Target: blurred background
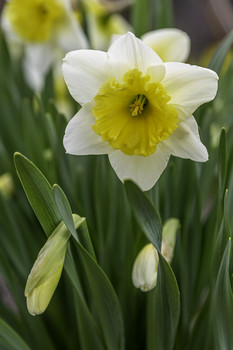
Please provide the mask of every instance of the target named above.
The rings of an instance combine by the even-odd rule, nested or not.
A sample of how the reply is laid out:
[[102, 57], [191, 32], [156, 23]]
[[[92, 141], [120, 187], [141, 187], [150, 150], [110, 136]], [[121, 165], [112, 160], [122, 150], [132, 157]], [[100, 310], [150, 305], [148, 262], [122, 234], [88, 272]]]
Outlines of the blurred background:
[[174, 15], [175, 21], [174, 26], [183, 30], [190, 35], [192, 44], [192, 53], [195, 57], [200, 55], [207, 47], [216, 43], [222, 39], [233, 27], [233, 0], [173, 0], [174, 8]]
[[[233, 28], [233, 0], [170, 0], [173, 2], [174, 18], [173, 26], [178, 28], [188, 33], [191, 38], [192, 46], [191, 54], [195, 59], [201, 55], [206, 48], [219, 42], [224, 36], [227, 33]], [[119, 3], [119, 8], [124, 8], [121, 12], [126, 18], [129, 17], [129, 8], [123, 6], [134, 1], [126, 0], [102, 0], [102, 4]], [[160, 0], [151, 0], [151, 6], [159, 4]], [[6, 0], [0, 0], [0, 11], [1, 11]], [[71, 0], [76, 6], [77, 1]], [[153, 26], [157, 27], [156, 22]]]

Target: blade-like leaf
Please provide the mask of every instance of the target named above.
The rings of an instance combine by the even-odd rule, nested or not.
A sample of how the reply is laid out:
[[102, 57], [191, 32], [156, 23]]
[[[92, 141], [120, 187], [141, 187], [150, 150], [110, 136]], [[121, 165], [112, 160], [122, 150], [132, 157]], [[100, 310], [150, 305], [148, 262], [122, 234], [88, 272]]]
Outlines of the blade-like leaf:
[[161, 248], [162, 232], [162, 226], [161, 221], [159, 215], [154, 207], [150, 201], [142, 191], [141, 191], [136, 184], [129, 180], [125, 182], [125, 187], [128, 199], [132, 208], [135, 218], [137, 222], [148, 239], [155, 247], [159, 252]]
[[149, 9], [150, 7], [149, 0], [136, 0], [132, 9], [132, 21], [135, 34], [135, 35], [139, 37], [150, 29], [150, 13]]
[[[70, 205], [63, 191], [58, 185], [54, 185], [53, 188], [53, 193], [55, 202], [58, 210], [61, 215], [64, 222], [71, 234], [77, 239], [78, 239], [76, 230], [74, 224], [72, 216], [72, 212], [70, 206]], [[82, 218], [82, 222], [83, 221], [86, 219]]]
[[172, 27], [173, 25], [173, 17], [174, 19], [173, 12], [173, 1], [171, 0], [159, 0], [155, 1], [151, 1], [151, 5], [152, 9], [154, 6], [154, 18], [152, 17], [153, 21], [154, 19], [153, 25], [155, 25], [157, 29], [162, 28]]
[[[15, 156], [15, 164], [20, 178], [31, 205], [47, 234], [50, 235], [57, 226], [61, 220], [67, 223], [67, 227], [74, 231], [72, 226], [74, 225], [69, 204], [62, 190], [55, 186], [55, 190], [53, 194], [52, 188], [39, 170], [35, 166], [35, 165], [22, 155], [18, 153]], [[109, 280], [103, 271], [87, 251], [83, 247], [79, 242], [76, 235], [74, 235], [78, 250], [82, 259], [98, 313], [98, 317], [101, 325], [107, 347], [112, 350], [120, 350], [124, 349], [123, 322], [119, 302], [115, 292]], [[79, 304], [82, 303], [82, 312], [85, 312], [86, 321], [92, 317], [87, 311], [82, 294], [79, 290], [81, 285], [77, 285], [75, 289], [79, 294], [77, 299]], [[75, 273], [69, 274], [68, 274], [74, 284], [76, 284]], [[93, 321], [90, 326], [92, 330], [97, 329]], [[69, 253], [69, 263], [73, 262]], [[98, 337], [98, 331], [95, 335]], [[55, 201], [53, 195], [57, 199]], [[57, 222], [59, 217], [59, 222]]]
[[[94, 259], [80, 243], [78, 239], [74, 235], [77, 250], [83, 262], [87, 277], [95, 304], [107, 347], [108, 349], [115, 350], [124, 350], [124, 332], [123, 321], [120, 307], [118, 299], [116, 294], [108, 278], [100, 267]], [[68, 212], [65, 210], [64, 215]], [[64, 213], [61, 211], [61, 215]]]
[[227, 170], [227, 150], [226, 135], [226, 131], [224, 127], [221, 132], [220, 143], [219, 143], [218, 162], [219, 182], [219, 198], [221, 198], [224, 196], [226, 188], [225, 189], [226, 184]]
[[89, 234], [85, 218], [80, 218], [81, 221], [82, 219], [82, 224], [80, 229], [79, 230], [79, 238], [77, 235], [76, 229], [75, 229], [70, 205], [66, 196], [62, 189], [57, 185], [54, 185], [53, 188], [54, 197], [58, 210], [59, 211], [64, 222], [71, 233], [75, 239], [79, 241], [91, 255], [91, 256], [95, 258], [95, 254]]
[[77, 294], [75, 300], [76, 312], [80, 337], [80, 342], [82, 346], [81, 349], [84, 350], [88, 350], [92, 349], [99, 350], [106, 350], [102, 336], [97, 328], [93, 318], [86, 306], [86, 304], [79, 298], [79, 294]]
[[28, 346], [18, 334], [6, 323], [1, 319], [0, 320], [0, 345], [1, 349], [3, 346], [5, 349], [14, 350], [30, 350], [29, 346]]
[[148, 295], [147, 326], [148, 324], [147, 335], [147, 350], [172, 350], [174, 347], [175, 337], [179, 319], [180, 311], [180, 295], [176, 279], [171, 268], [161, 254], [159, 256], [159, 264], [157, 282], [156, 288]]
[[161, 237], [162, 225], [158, 214], [152, 204], [143, 192], [131, 181], [126, 181], [125, 185], [128, 198], [134, 213], [135, 218], [143, 232], [149, 240], [155, 247], [159, 254], [159, 264], [157, 282], [155, 290], [149, 294], [148, 310], [147, 337], [147, 349], [150, 350], [172, 350], [174, 346], [175, 337], [179, 319], [180, 311], [180, 296], [177, 282], [172, 269], [160, 253]]
[[60, 222], [62, 220], [54, 200], [52, 188], [45, 177], [35, 165], [28, 159], [20, 153], [15, 153], [14, 158], [15, 166], [19, 177], [25, 192], [32, 207], [37, 217], [47, 236], [49, 236]]
[[225, 58], [233, 42], [233, 30], [229, 32], [220, 44], [212, 58], [208, 66], [208, 68], [209, 68], [215, 71], [215, 72], [219, 74], [223, 65]]
[[[28, 199], [44, 230], [49, 237], [62, 220], [58, 208], [59, 207], [63, 214], [66, 221], [66, 225], [73, 231], [71, 227], [74, 223], [71, 215], [72, 225], [69, 216], [69, 211], [67, 208], [70, 204], [64, 203], [64, 195], [63, 191], [57, 188], [55, 189], [57, 204], [54, 198], [53, 189], [39, 169], [29, 160], [20, 153], [16, 153], [14, 157], [16, 169]], [[74, 267], [72, 256], [69, 248], [68, 250], [65, 265], [65, 269], [75, 290], [77, 299], [76, 301], [80, 309], [80, 313], [78, 316], [79, 321], [86, 330], [85, 335], [89, 334], [89, 338], [95, 339], [96, 343], [96, 348], [100, 350], [104, 349], [96, 324], [86, 304], [80, 282]], [[85, 342], [90, 345], [90, 341]]]
[[233, 327], [233, 298], [230, 280], [229, 271], [230, 260], [231, 250], [231, 240], [230, 237], [225, 250], [219, 270], [215, 287], [214, 291], [213, 302], [213, 318], [215, 325], [214, 330], [214, 334], [216, 342], [218, 348], [222, 350], [227, 350], [231, 349], [233, 342], [233, 335], [232, 331]]

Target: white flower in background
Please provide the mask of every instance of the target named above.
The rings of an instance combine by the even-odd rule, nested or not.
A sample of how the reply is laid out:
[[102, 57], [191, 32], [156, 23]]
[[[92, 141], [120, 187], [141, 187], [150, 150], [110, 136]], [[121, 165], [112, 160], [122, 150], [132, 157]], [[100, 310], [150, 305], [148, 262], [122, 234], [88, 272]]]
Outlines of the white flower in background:
[[192, 114], [200, 105], [213, 99], [216, 94], [218, 77], [216, 73], [211, 70], [178, 62], [163, 63], [160, 57], [147, 45], [130, 32], [114, 41], [107, 52], [88, 50], [79, 50], [68, 53], [64, 59], [63, 68], [64, 77], [71, 95], [83, 106], [68, 124], [64, 138], [64, 145], [67, 152], [75, 155], [98, 154], [108, 154], [110, 162], [117, 175], [121, 180], [132, 179], [144, 190], [149, 190], [156, 182], [167, 165], [170, 155], [202, 162], [207, 161], [208, 155], [206, 148], [200, 141], [197, 124]]
[[69, 0], [9, 0], [5, 5], [2, 18], [2, 26], [9, 42], [16, 42], [24, 44], [25, 48], [24, 67], [25, 76], [29, 86], [36, 91], [41, 91], [46, 74], [51, 67], [53, 63], [59, 60], [70, 50], [88, 47], [86, 38], [73, 11]]
[[[191, 43], [190, 38], [188, 34], [179, 29], [173, 28], [165, 28], [163, 29], [158, 29], [147, 33], [142, 36], [141, 39], [144, 42], [154, 50], [160, 57], [164, 62], [185, 62], [188, 58], [190, 53]], [[117, 39], [120, 35], [113, 35], [112, 42]]]
[[[134, 263], [132, 271], [132, 279], [133, 285], [137, 288], [139, 288], [143, 291], [148, 291], [152, 289], [156, 286], [157, 280], [157, 274], [158, 270], [159, 258], [156, 248], [150, 243], [143, 247], [137, 256]], [[174, 251], [176, 242], [176, 238], [180, 224], [179, 220], [175, 218], [171, 218], [166, 221], [163, 227], [162, 238], [161, 253], [165, 260], [170, 264], [173, 258]]]
[[107, 49], [110, 43], [113, 34], [124, 34], [132, 29], [129, 23], [125, 20], [123, 16], [114, 11], [120, 10], [124, 7], [129, 5], [133, 1], [117, 1], [115, 2], [111, 1], [89, 0], [82, 0], [85, 8], [87, 24], [87, 29], [90, 42], [92, 48], [95, 49], [103, 50]]
[[165, 29], [160, 29], [149, 32], [143, 35], [141, 39], [155, 51], [160, 57], [164, 62], [184, 62], [187, 60], [190, 53], [190, 48], [191, 44], [189, 36], [184, 32], [178, 29], [174, 28], [163, 28]]

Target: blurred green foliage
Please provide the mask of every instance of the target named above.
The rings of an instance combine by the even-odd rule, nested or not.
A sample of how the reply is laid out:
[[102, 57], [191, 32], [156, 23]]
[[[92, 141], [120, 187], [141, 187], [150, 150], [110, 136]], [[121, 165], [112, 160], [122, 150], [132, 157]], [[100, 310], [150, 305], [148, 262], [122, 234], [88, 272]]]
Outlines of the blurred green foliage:
[[[223, 70], [224, 60], [232, 44], [232, 32], [220, 45], [209, 66], [220, 74], [219, 88], [216, 100], [199, 108], [195, 115], [200, 128], [201, 139], [209, 151], [209, 162], [197, 163], [172, 157], [167, 168], [154, 188], [145, 194], [128, 182], [125, 186], [120, 182], [111, 168], [105, 156], [66, 156], [62, 141], [67, 120], [56, 108], [52, 76], [48, 74], [44, 90], [40, 96], [34, 94], [25, 83], [20, 62], [15, 62], [10, 56], [3, 35], [0, 35], [0, 122], [0, 174], [9, 173], [13, 179], [13, 192], [7, 197], [0, 195], [0, 268], [1, 283], [7, 288], [7, 293], [0, 290], [0, 349], [81, 349], [85, 350], [96, 349], [151, 349], [220, 350], [230, 350], [233, 342], [232, 327], [233, 320], [232, 281], [233, 264], [231, 243], [233, 222], [231, 211], [233, 207], [233, 111], [233, 59]], [[38, 252], [47, 240], [41, 225], [28, 202], [14, 168], [13, 155], [16, 151], [22, 153], [37, 166], [51, 184], [58, 183], [68, 198], [72, 212], [86, 218], [86, 224], [78, 230], [79, 242], [72, 236], [61, 281], [47, 310], [42, 316], [32, 318], [27, 311], [24, 294], [26, 280]], [[177, 240], [174, 259], [170, 268], [165, 262], [161, 263], [158, 286], [152, 292], [142, 293], [134, 288], [131, 282], [131, 271], [135, 257], [143, 245], [153, 238], [159, 250], [160, 221], [157, 211], [162, 222], [171, 217], [178, 218], [182, 224]], [[151, 29], [173, 26], [172, 1], [149, 1], [137, 0], [132, 9], [132, 22], [136, 34], [140, 35]], [[115, 323], [118, 317], [121, 341], [114, 343], [114, 334], [109, 330], [108, 319]], [[51, 221], [54, 229], [60, 219], [66, 220], [60, 212], [57, 221]], [[115, 307], [115, 320], [110, 316], [111, 306]], [[146, 220], [152, 220], [152, 225], [145, 225]], [[126, 188], [132, 185], [130, 196]], [[45, 201], [54, 194], [45, 195]], [[67, 206], [67, 201], [62, 197], [63, 204]], [[73, 104], [74, 112], [79, 108]], [[138, 211], [135, 218], [135, 204]]]

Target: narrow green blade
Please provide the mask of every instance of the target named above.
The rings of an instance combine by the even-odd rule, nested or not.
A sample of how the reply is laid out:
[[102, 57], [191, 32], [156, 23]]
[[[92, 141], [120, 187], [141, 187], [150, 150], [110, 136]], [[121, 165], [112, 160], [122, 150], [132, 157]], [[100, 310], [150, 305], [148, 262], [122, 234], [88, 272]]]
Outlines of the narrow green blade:
[[125, 181], [125, 185], [126, 193], [134, 214], [135, 218], [137, 222], [148, 239], [155, 247], [159, 252], [161, 247], [162, 233], [162, 226], [161, 221], [159, 215], [154, 207], [150, 201], [142, 191], [138, 187], [136, 184], [129, 180]]
[[29, 346], [28, 346], [18, 334], [6, 323], [1, 319], [0, 320], [0, 345], [5, 348], [3, 349], [16, 350], [30, 350]]
[[228, 243], [225, 250], [219, 270], [215, 287], [214, 291], [213, 302], [213, 313], [214, 315], [213, 320], [215, 325], [214, 330], [214, 334], [216, 342], [218, 348], [222, 350], [226, 350], [231, 349], [233, 342], [233, 331], [232, 333], [233, 325], [233, 298], [231, 285], [229, 271], [230, 262], [231, 254], [231, 239], [229, 239]]
[[55, 228], [61, 221], [61, 217], [58, 210], [54, 200], [52, 188], [45, 177], [35, 165], [28, 159], [20, 153], [15, 153], [14, 158], [15, 166], [19, 177], [25, 192], [32, 207], [37, 217], [47, 236], [51, 234]]
[[180, 295], [176, 279], [170, 266], [163, 257], [160, 252], [162, 233], [162, 225], [158, 213], [144, 193], [131, 181], [125, 181], [126, 192], [136, 220], [144, 233], [149, 240], [155, 247], [159, 254], [159, 264], [157, 282], [156, 288], [149, 294], [147, 321], [147, 349], [150, 350], [172, 350], [174, 346], [175, 337], [179, 319], [180, 311]]
[[[80, 243], [76, 235], [73, 234], [78, 252], [81, 256], [86, 273], [88, 279], [98, 315], [106, 343], [108, 348], [112, 350], [119, 350], [124, 349], [124, 342], [123, 321], [119, 302], [115, 292], [108, 278], [92, 256], [87, 251]], [[54, 193], [63, 221], [72, 227], [73, 222], [69, 205], [64, 193], [56, 186], [54, 188]]]
[[209, 64], [208, 67], [209, 68], [213, 70], [217, 73], [219, 74], [223, 65], [225, 58], [227, 54], [230, 49], [233, 42], [233, 30], [231, 31], [230, 31], [222, 41], [218, 47]]
[[148, 296], [147, 322], [148, 327], [147, 332], [147, 350], [172, 350], [174, 347], [175, 338], [180, 314], [180, 295], [176, 279], [171, 268], [161, 254], [159, 256], [159, 267], [156, 287]]

